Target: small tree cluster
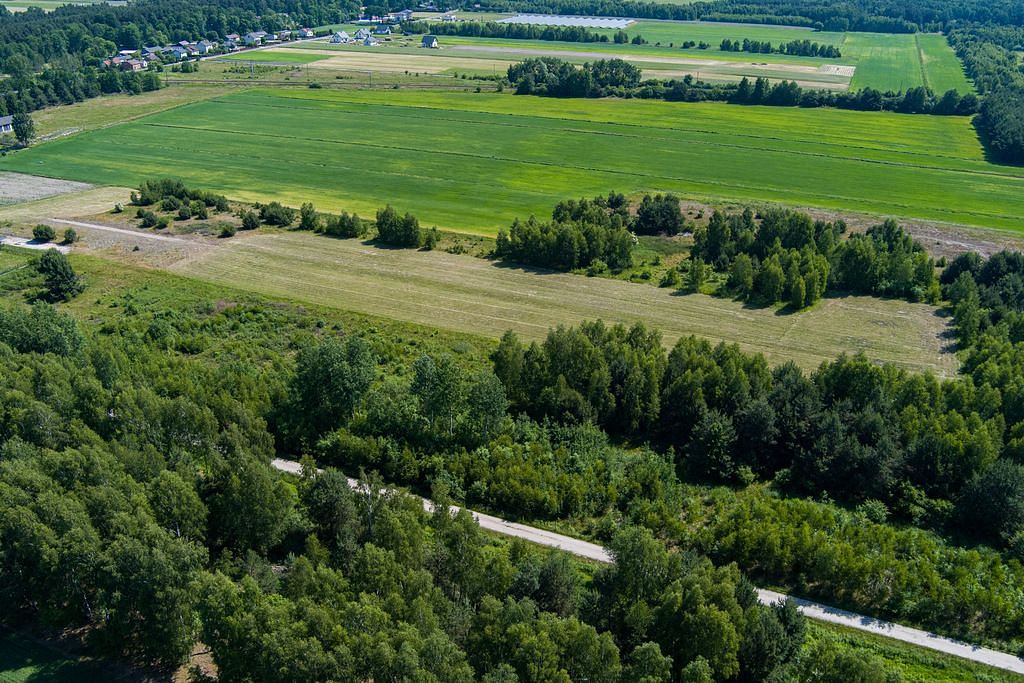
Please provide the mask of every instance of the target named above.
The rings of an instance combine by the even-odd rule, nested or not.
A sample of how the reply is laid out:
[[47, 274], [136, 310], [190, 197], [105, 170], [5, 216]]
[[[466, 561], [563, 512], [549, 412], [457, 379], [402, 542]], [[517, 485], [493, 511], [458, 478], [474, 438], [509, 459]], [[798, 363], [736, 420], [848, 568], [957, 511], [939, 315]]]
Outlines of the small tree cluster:
[[410, 213], [400, 216], [394, 208], [389, 205], [384, 208], [378, 210], [376, 216], [377, 240], [385, 244], [400, 247], [419, 247], [421, 243], [421, 232], [418, 219]]

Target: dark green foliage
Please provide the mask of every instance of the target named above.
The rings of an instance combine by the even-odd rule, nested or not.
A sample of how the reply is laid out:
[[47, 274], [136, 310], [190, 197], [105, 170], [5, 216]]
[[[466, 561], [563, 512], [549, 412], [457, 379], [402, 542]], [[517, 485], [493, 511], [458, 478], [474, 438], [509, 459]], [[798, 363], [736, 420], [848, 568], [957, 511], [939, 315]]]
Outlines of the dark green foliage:
[[661, 234], [674, 235], [682, 232], [685, 226], [685, 220], [681, 212], [679, 199], [673, 195], [669, 194], [663, 195], [659, 194], [653, 196], [645, 195], [637, 209], [637, 215], [632, 225], [633, 229], [637, 234], [648, 235], [657, 235]]
[[608, 42], [607, 35], [590, 31], [580, 27], [537, 26], [525, 24], [509, 24], [490, 21], [486, 22], [469, 21], [463, 22], [430, 23], [418, 21], [404, 24], [403, 31], [408, 34], [450, 35], [495, 38], [556, 41], [577, 42]]
[[79, 237], [77, 231], [73, 228], [69, 227], [64, 231], [63, 236], [63, 243], [67, 245], [73, 245], [78, 241]]
[[44, 304], [37, 304], [29, 310], [20, 309], [0, 310], [0, 341], [20, 353], [51, 353], [64, 356], [74, 354], [82, 347], [83, 339], [75, 321], [68, 316], [60, 313], [51, 306]]
[[34, 139], [36, 135], [34, 122], [30, 115], [24, 112], [20, 112], [13, 115], [12, 127], [15, 138], [24, 146], [28, 146]]
[[55, 249], [48, 249], [40, 258], [36, 266], [39, 273], [44, 276], [48, 298], [53, 301], [66, 301], [72, 298], [84, 290], [84, 284], [79, 276], [77, 276], [66, 255]]
[[307, 346], [300, 351], [296, 359], [296, 374], [291, 383], [284, 420], [291, 424], [290, 431], [297, 442], [312, 444], [323, 434], [343, 424], [351, 415], [354, 408], [368, 388], [374, 376], [376, 362], [368, 345], [360, 337], [348, 336], [343, 339], [331, 337], [316, 345]]
[[151, 206], [159, 203], [162, 211], [177, 211], [183, 204], [187, 204], [191, 213], [197, 213], [199, 207], [193, 202], [199, 202], [205, 207], [215, 208], [222, 212], [229, 209], [226, 197], [206, 191], [187, 187], [182, 181], [171, 178], [143, 181], [137, 192], [131, 192], [131, 203], [138, 206]]
[[711, 264], [717, 271], [729, 273], [727, 287], [741, 298], [765, 305], [787, 302], [794, 311], [812, 305], [830, 289], [903, 298], [913, 301], [937, 301], [940, 294], [933, 261], [920, 245], [891, 220], [869, 229], [866, 234], [858, 234], [842, 239], [846, 224], [812, 220], [808, 214], [778, 210], [767, 211], [758, 221], [749, 209], [740, 214], [727, 215], [716, 210], [707, 227], [696, 230], [693, 255]]
[[251, 210], [243, 210], [240, 215], [242, 222], [242, 230], [253, 230], [258, 228], [260, 224], [260, 220], [258, 214]]
[[296, 211], [275, 201], [268, 204], [257, 205], [260, 220], [269, 225], [282, 227], [286, 227], [292, 224], [296, 217]]
[[300, 208], [300, 220], [299, 229], [315, 231], [320, 228], [320, 218], [312, 203], [306, 202]]
[[418, 219], [408, 212], [403, 218], [389, 205], [383, 209], [379, 209], [376, 215], [377, 239], [382, 243], [393, 246], [410, 248], [419, 247], [421, 242], [421, 233]]
[[53, 242], [56, 238], [56, 233], [53, 227], [47, 224], [37, 224], [33, 229], [32, 233], [34, 240], [44, 242]]
[[331, 215], [327, 216], [322, 225], [322, 229], [324, 234], [335, 237], [348, 238], [364, 237], [367, 232], [367, 224], [355, 214], [342, 213], [341, 215]]
[[1020, 165], [1024, 163], [1024, 88], [1018, 89], [1001, 88], [985, 97], [976, 121], [978, 129], [994, 157], [1001, 162]]
[[501, 230], [497, 238], [496, 255], [500, 258], [519, 263], [563, 270], [586, 268], [599, 261], [612, 270], [620, 270], [632, 264], [631, 252], [635, 241], [627, 230], [628, 214], [624, 196], [611, 194], [607, 197], [562, 201], [553, 209], [551, 222], [544, 223], [531, 216], [527, 221], [515, 220], [508, 234]]
[[508, 68], [507, 78], [516, 88], [517, 94], [532, 94], [555, 97], [602, 97], [636, 88], [640, 83], [641, 72], [639, 68], [621, 59], [602, 59], [579, 67], [551, 56], [527, 59]]

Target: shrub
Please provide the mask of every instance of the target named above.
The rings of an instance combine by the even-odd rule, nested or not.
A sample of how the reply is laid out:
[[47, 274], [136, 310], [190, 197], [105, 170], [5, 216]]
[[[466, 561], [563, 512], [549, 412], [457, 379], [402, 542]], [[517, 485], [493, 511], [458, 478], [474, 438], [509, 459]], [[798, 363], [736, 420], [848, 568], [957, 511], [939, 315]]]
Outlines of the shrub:
[[239, 216], [242, 221], [242, 229], [247, 230], [254, 230], [260, 226], [259, 218], [255, 212], [251, 210], [243, 210]]
[[219, 225], [220, 228], [219, 237], [223, 238], [227, 238], [232, 237], [236, 234], [237, 230], [235, 226], [230, 223], [224, 222]]
[[74, 229], [69, 227], [64, 232], [63, 239], [64, 243], [70, 245], [75, 243], [78, 241], [78, 237], [77, 233]]
[[32, 233], [34, 240], [45, 242], [51, 242], [55, 240], [56, 234], [54, 230], [51, 226], [44, 224], [37, 224], [33, 229]]
[[273, 225], [283, 227], [290, 225], [295, 219], [296, 215], [296, 211], [290, 207], [286, 207], [276, 201], [269, 204], [259, 206], [259, 218], [268, 225]]

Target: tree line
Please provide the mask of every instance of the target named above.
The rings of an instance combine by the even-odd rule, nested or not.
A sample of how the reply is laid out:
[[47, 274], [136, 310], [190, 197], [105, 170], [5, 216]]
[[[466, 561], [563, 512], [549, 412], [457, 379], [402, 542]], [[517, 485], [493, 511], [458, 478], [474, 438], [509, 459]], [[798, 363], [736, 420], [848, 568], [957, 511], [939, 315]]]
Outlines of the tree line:
[[590, 43], [600, 42], [605, 43], [610, 42], [607, 34], [594, 32], [581, 27], [538, 26], [538, 25], [472, 21], [437, 23], [422, 21], [403, 23], [402, 28], [404, 33], [512, 39]]
[[619, 59], [600, 60], [578, 67], [557, 57], [530, 58], [508, 68], [507, 77], [517, 94], [556, 97], [619, 97], [693, 102], [706, 101], [720, 101], [738, 104], [812, 108], [831, 107], [864, 111], [894, 111], [903, 113], [965, 116], [975, 114], [980, 103], [974, 94], [963, 95], [952, 89], [938, 97], [927, 87], [915, 87], [899, 93], [883, 92], [870, 88], [847, 92], [835, 92], [818, 89], [804, 89], [794, 81], [780, 81], [773, 83], [761, 76], [752, 83], [746, 76], [735, 84], [713, 84], [694, 79], [691, 75], [678, 79], [641, 81], [639, 69]]
[[891, 220], [844, 239], [845, 223], [814, 220], [805, 213], [773, 209], [757, 217], [748, 209], [742, 213], [729, 215], [719, 211], [714, 212], [707, 226], [695, 230], [691, 259], [702, 267], [705, 263], [719, 272], [728, 274], [727, 288], [742, 299], [769, 305], [786, 301], [794, 310], [813, 305], [828, 289], [936, 303], [941, 296], [934, 261], [916, 241]]
[[830, 58], [841, 58], [841, 51], [832, 44], [821, 44], [807, 40], [794, 40], [773, 46], [770, 41], [751, 40], [744, 37], [743, 41], [726, 39], [721, 40], [719, 50], [726, 52], [743, 52], [763, 54], [770, 54], [774, 53], [790, 55]]
[[508, 11], [574, 15], [606, 16], [680, 20], [697, 20], [796, 26], [829, 31], [860, 31], [894, 33], [912, 33], [918, 31], [943, 31], [958, 23], [974, 22], [1005, 26], [1024, 25], [1024, 10], [1012, 0], [1000, 0], [990, 3], [983, 0], [915, 0], [911, 2], [860, 0], [839, 4], [821, 0], [713, 0], [682, 5], [634, 0], [615, 2], [608, 0], [492, 0], [481, 4], [482, 11]]
[[[0, 307], [0, 473], [0, 594], [5, 598], [4, 625], [81, 629], [94, 652], [128, 658], [142, 665], [176, 666], [203, 641], [224, 680], [354, 680], [404, 677], [425, 681], [601, 681], [754, 680], [825, 668], [831, 672], [838, 650], [803, 652], [805, 623], [792, 602], [761, 607], [752, 586], [733, 565], [717, 567], [703, 557], [672, 549], [641, 527], [623, 524], [608, 541], [616, 563], [596, 570], [557, 551], [542, 551], [521, 542], [495, 543], [485, 536], [467, 512], [451, 515], [445, 479], [435, 481], [436, 510], [429, 516], [418, 499], [384, 488], [378, 476], [366, 475], [358, 492], [337, 469], [315, 474], [308, 466], [298, 481], [285, 480], [269, 467], [275, 433], [331, 429], [375, 383], [393, 340], [322, 329], [319, 340], [304, 312], [250, 301], [214, 308], [186, 288], [165, 292], [179, 301], [173, 308], [148, 297], [148, 286], [116, 293], [100, 308], [103, 324], [86, 329], [48, 305]], [[449, 433], [440, 367], [418, 360], [412, 377], [439, 434]], [[27, 274], [19, 284], [34, 287], [42, 274]], [[284, 355], [298, 341], [300, 350], [293, 364]]]

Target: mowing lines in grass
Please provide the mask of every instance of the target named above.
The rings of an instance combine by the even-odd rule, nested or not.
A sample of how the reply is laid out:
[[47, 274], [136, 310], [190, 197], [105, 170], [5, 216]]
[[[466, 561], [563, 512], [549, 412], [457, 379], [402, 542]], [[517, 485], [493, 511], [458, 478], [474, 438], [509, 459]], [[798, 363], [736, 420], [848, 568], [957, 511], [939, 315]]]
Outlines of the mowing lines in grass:
[[[347, 209], [369, 214], [385, 202], [417, 213], [426, 224], [492, 235], [517, 216], [544, 215], [558, 199], [618, 191], [671, 191], [686, 195], [744, 202], [764, 201], [993, 227], [1017, 228], [1024, 209], [1023, 171], [986, 163], [968, 119], [841, 111], [614, 100], [563, 100], [479, 94], [292, 90], [239, 93], [151, 116], [139, 121], [45, 144], [0, 160], [0, 168], [121, 186], [173, 172], [188, 182], [250, 201], [276, 199], [296, 205], [313, 199], [324, 210]], [[218, 162], [182, 164], [181, 159], [209, 159], [212, 149]]]
[[741, 344], [745, 349], [764, 353], [773, 364], [792, 359], [807, 370], [844, 352], [864, 351], [869, 358], [919, 370], [927, 368], [944, 375], [955, 373], [956, 357], [940, 352], [944, 322], [929, 306], [861, 297], [829, 299], [807, 313], [780, 316], [772, 309], [753, 309], [736, 302], [699, 295], [678, 295], [670, 290], [619, 281], [505, 267], [486, 260], [443, 253], [377, 249], [356, 240], [335, 240], [303, 233], [253, 234], [172, 266], [172, 270], [218, 284], [242, 287], [262, 294], [496, 338], [509, 328], [530, 339], [540, 339], [550, 327], [599, 318], [612, 322], [644, 321], [662, 331], [667, 345], [688, 334]]

